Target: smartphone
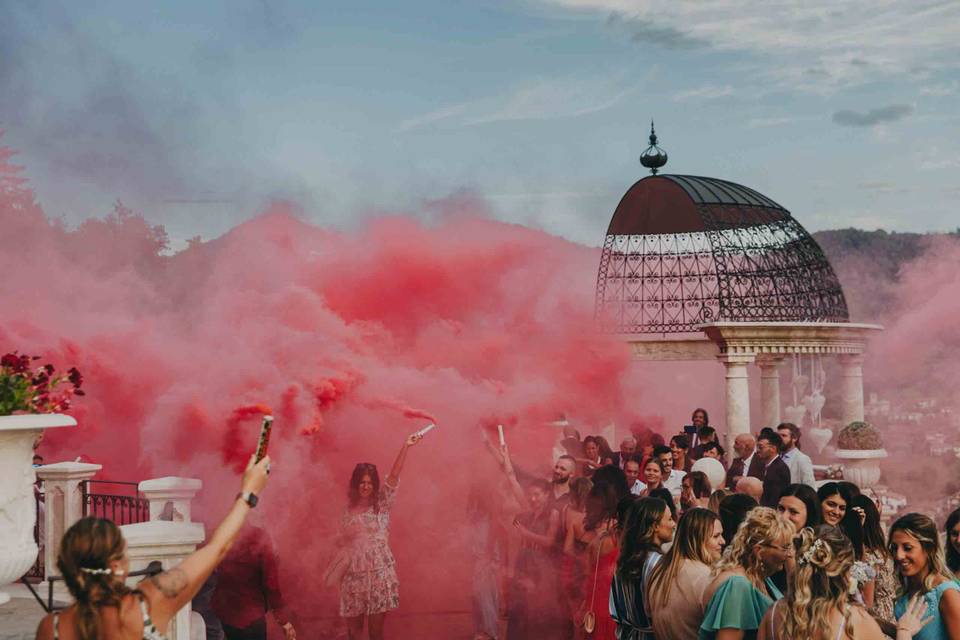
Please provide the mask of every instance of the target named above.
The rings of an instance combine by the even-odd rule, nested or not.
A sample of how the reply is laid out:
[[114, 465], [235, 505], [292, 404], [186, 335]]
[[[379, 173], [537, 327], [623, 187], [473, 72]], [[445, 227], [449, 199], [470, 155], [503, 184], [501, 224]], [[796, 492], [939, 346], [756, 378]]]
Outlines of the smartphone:
[[690, 435], [694, 435], [698, 433], [698, 428], [694, 425], [684, 425], [683, 429], [683, 433]]
[[269, 415], [264, 415], [257, 446], [255, 462], [260, 462], [267, 454], [273, 421], [273, 416]]

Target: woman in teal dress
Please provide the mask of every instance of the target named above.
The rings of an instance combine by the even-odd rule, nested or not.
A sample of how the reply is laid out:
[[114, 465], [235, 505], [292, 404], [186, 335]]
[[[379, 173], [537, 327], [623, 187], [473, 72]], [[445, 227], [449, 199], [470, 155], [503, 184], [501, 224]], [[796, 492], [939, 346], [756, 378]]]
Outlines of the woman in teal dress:
[[891, 527], [889, 533], [889, 548], [894, 560], [901, 586], [900, 596], [895, 603], [894, 612], [899, 621], [907, 609], [909, 599], [916, 594], [922, 595], [927, 604], [927, 615], [933, 619], [914, 636], [914, 640], [960, 640], [960, 587], [946, 566], [935, 523], [927, 516], [916, 513], [909, 513], [898, 519]]
[[767, 610], [782, 594], [767, 578], [782, 569], [793, 550], [792, 541], [795, 531], [794, 525], [771, 508], [757, 507], [749, 512], [712, 573], [712, 580], [704, 593], [705, 615], [699, 631], [699, 640], [754, 640], [757, 636], [757, 630]]

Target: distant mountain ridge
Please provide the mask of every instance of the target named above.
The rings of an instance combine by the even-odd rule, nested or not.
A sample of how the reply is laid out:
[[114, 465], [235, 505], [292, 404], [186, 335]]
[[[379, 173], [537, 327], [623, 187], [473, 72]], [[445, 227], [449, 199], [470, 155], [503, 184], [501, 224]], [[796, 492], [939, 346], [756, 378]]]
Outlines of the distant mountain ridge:
[[921, 256], [932, 243], [941, 240], [960, 242], [960, 230], [949, 233], [911, 233], [889, 232], [882, 230], [870, 231], [848, 228], [844, 229], [820, 231], [812, 234], [824, 251], [840, 280], [845, 293], [852, 321], [871, 322], [883, 322], [895, 308], [895, 290], [901, 270], [905, 265]]

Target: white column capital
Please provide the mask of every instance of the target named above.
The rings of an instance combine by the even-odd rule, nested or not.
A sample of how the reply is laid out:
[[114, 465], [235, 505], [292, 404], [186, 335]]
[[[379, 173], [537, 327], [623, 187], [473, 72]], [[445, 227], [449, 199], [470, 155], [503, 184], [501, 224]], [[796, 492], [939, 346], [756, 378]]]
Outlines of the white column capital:
[[861, 367], [864, 361], [864, 354], [860, 353], [852, 353], [850, 354], [840, 354], [838, 357], [840, 364], [845, 367]]
[[756, 354], [748, 353], [724, 353], [717, 356], [717, 359], [727, 367], [750, 364], [756, 361]]
[[755, 358], [755, 364], [763, 371], [779, 367], [786, 357], [784, 354], [758, 354]]
[[74, 462], [60, 462], [41, 466], [36, 469], [37, 477], [45, 481], [63, 482], [72, 481], [83, 481], [91, 478], [102, 469], [102, 465], [97, 464]]

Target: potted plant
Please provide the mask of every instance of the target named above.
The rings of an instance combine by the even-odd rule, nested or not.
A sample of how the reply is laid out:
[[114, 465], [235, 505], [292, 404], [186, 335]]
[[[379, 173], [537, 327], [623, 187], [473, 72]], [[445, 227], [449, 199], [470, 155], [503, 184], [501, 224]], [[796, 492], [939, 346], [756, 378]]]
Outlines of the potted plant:
[[[36, 560], [38, 549], [33, 534], [36, 518], [36, 509], [34, 492], [35, 472], [32, 464], [34, 449], [45, 428], [75, 426], [77, 421], [61, 412], [68, 409], [73, 398], [84, 394], [81, 388], [83, 379], [77, 368], [72, 368], [65, 374], [59, 375], [52, 364], [38, 364], [39, 357], [23, 355], [15, 351], [0, 357], [0, 550], [0, 586], [16, 580], [25, 574]], [[0, 590], [0, 605], [8, 600], [9, 596]]]
[[862, 421], [856, 421], [850, 423], [838, 433], [836, 456], [844, 461], [844, 467], [843, 474], [845, 479], [855, 483], [861, 487], [869, 487], [879, 483], [881, 474], [879, 460], [887, 457], [880, 434], [870, 423]]

